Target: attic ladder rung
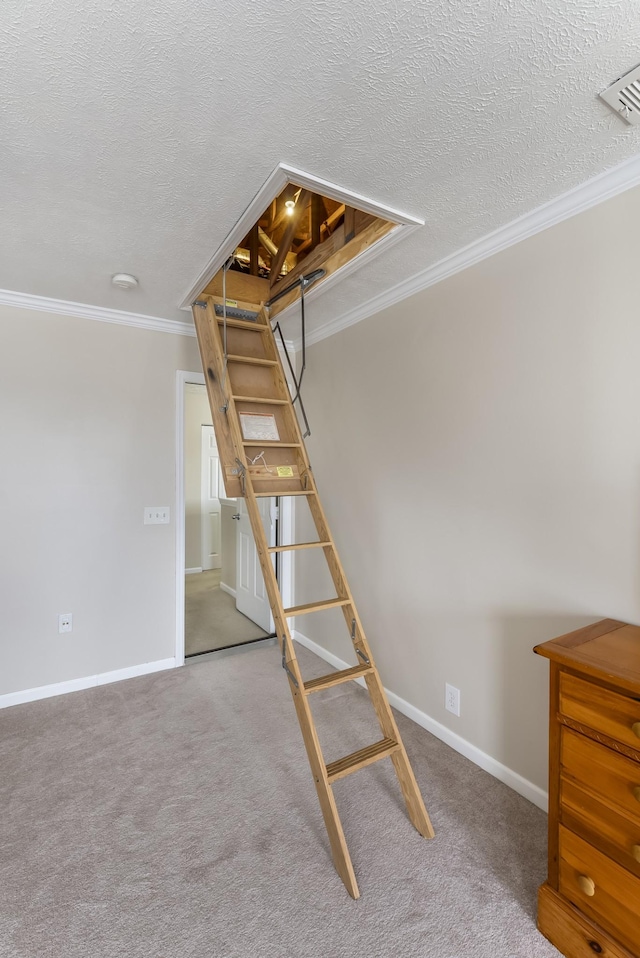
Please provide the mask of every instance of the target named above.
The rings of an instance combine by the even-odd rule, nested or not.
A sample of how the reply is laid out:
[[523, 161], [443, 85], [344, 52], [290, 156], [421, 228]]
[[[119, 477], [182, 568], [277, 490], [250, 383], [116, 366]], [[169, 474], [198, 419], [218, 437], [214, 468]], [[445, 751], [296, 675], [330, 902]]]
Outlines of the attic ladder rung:
[[332, 546], [332, 542], [327, 540], [327, 541], [308, 542], [286, 545], [282, 545], [268, 548], [268, 552], [274, 553], [307, 549]]
[[336, 599], [324, 600], [319, 602], [306, 604], [284, 609], [284, 614], [286, 618], [294, 616], [302, 615], [333, 608], [345, 606], [351, 604], [350, 598], [334, 598]]
[[278, 360], [239, 355], [235, 354], [227, 354], [227, 362], [245, 363], [243, 364], [271, 367], [278, 366]]
[[[305, 490], [273, 491], [263, 491], [253, 490], [253, 495], [258, 498], [278, 496], [280, 497], [301, 496], [314, 496], [317, 494], [312, 490]], [[271, 481], [278, 482], [278, 479], [271, 480], [267, 477], [260, 476], [255, 481]]]
[[243, 440], [243, 446], [248, 447], [279, 448], [301, 448], [301, 444], [294, 442], [263, 440]]
[[389, 738], [385, 738], [372, 745], [367, 746], [329, 764], [325, 767], [330, 784], [335, 781], [390, 755], [400, 748], [398, 742]]
[[345, 682], [352, 681], [365, 674], [372, 671], [371, 665], [357, 665], [350, 668], [332, 673], [304, 683], [304, 691], [308, 693], [332, 687]]
[[288, 405], [290, 400], [286, 399], [260, 397], [244, 396], [234, 394], [233, 399], [237, 402], [246, 402], [263, 404], [284, 405]]

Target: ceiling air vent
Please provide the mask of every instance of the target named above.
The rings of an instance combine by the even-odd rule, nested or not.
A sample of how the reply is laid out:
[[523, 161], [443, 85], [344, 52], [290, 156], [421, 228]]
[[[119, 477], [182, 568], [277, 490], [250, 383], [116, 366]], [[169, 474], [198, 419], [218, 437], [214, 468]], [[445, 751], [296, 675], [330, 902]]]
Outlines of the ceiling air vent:
[[615, 81], [609, 88], [600, 93], [600, 98], [604, 101], [628, 123], [634, 125], [640, 125], [640, 65]]

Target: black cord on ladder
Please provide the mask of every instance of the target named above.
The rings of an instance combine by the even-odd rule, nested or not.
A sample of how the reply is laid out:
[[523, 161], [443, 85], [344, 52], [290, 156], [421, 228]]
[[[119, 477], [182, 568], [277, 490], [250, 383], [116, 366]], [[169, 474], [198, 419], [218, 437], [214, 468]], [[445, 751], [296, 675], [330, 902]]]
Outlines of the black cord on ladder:
[[304, 421], [305, 431], [302, 438], [307, 438], [311, 433], [306, 413], [300, 392], [299, 383], [296, 379], [295, 372], [293, 368], [284, 337], [280, 324], [277, 321], [273, 331], [279, 334], [283, 349], [291, 374], [293, 381], [297, 386], [295, 398], [291, 402], [299, 401], [300, 409]]
[[278, 321], [273, 328], [273, 333], [278, 332], [296, 390], [291, 403], [299, 402], [301, 412], [303, 417], [305, 428], [304, 438], [308, 437], [311, 433], [301, 396], [301, 386], [306, 366], [306, 334], [304, 293], [306, 289], [325, 275], [325, 270], [318, 269], [304, 276], [303, 276], [278, 293], [264, 305], [269, 307], [292, 290], [299, 286], [300, 290], [301, 320], [302, 364], [299, 377], [296, 376], [286, 345], [283, 333]]

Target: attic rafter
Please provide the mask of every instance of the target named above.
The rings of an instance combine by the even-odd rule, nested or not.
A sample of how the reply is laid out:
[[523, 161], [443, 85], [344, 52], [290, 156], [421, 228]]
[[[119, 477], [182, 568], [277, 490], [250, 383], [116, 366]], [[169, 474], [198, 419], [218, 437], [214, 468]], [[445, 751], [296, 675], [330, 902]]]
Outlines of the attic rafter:
[[345, 207], [344, 216], [345, 242], [349, 242], [355, 236], [356, 228], [356, 210], [352, 207]]
[[311, 211], [310, 234], [312, 247], [319, 245], [321, 238], [321, 228], [322, 222], [326, 217], [326, 209], [322, 197], [315, 193], [312, 199], [310, 213]]
[[272, 260], [270, 274], [270, 283], [273, 284], [277, 281], [287, 254], [291, 248], [300, 218], [310, 200], [311, 194], [309, 190], [302, 190], [299, 195], [297, 202], [284, 233], [277, 252]]

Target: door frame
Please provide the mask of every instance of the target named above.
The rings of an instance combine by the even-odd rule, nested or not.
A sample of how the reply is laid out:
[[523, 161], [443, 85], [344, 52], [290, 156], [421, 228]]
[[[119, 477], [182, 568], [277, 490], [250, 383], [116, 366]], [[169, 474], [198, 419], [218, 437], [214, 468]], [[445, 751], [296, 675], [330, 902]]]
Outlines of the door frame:
[[[190, 383], [205, 385], [205, 377], [201, 371], [176, 370], [176, 422], [175, 435], [176, 439], [175, 454], [176, 471], [175, 480], [176, 491], [175, 504], [175, 557], [176, 579], [175, 600], [176, 618], [175, 667], [182, 667], [185, 662], [185, 541], [184, 418], [185, 404], [184, 400], [185, 384]], [[293, 552], [280, 553], [279, 574], [280, 590], [285, 608], [293, 606]], [[284, 497], [279, 500], [279, 525], [281, 538], [285, 542], [293, 542], [293, 497]]]

